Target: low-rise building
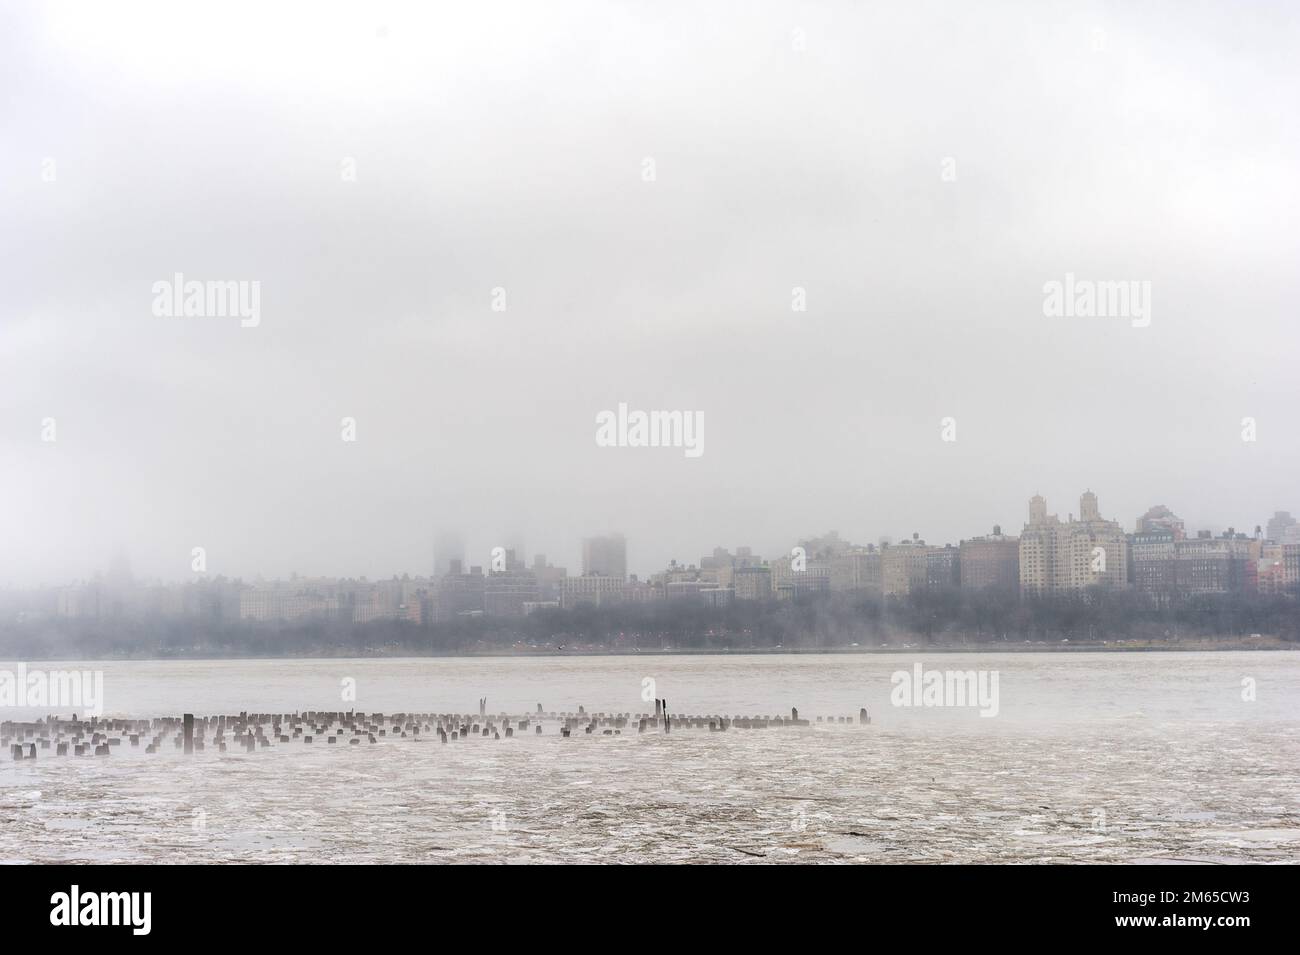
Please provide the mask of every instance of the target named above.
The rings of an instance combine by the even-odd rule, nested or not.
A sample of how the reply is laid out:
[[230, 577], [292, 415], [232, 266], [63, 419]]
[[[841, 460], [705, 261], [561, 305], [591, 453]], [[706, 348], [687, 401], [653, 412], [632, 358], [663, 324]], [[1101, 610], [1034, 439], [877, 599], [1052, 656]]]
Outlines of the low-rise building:
[[624, 602], [626, 583], [625, 578], [596, 574], [568, 577], [560, 581], [560, 604], [565, 610], [584, 604], [599, 606], [607, 604]]

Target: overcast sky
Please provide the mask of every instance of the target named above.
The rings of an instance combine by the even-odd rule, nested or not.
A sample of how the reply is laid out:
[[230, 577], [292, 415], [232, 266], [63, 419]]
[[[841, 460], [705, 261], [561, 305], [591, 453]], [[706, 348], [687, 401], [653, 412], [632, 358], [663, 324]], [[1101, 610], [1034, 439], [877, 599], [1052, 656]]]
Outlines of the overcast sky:
[[[1167, 503], [1193, 527], [1254, 527], [1278, 508], [1300, 513], [1298, 147], [1300, 7], [1290, 3], [670, 3], [560, 3], [396, 4], [3, 4], [0, 28], [0, 584], [21, 585], [92, 576], [121, 548], [138, 576], [188, 580], [192, 546], [207, 548], [209, 572], [235, 576], [428, 574], [438, 528], [461, 528], [473, 562], [486, 564], [491, 546], [515, 543], [578, 571], [581, 536], [623, 530], [633, 573], [745, 543], [768, 557], [831, 527], [860, 542], [919, 534], [933, 543], [1022, 526], [1034, 492], [1065, 518], [1087, 487], [1127, 530], [1149, 505]], [[618, 406], [703, 412], [705, 450], [597, 447], [596, 414]], [[1119, 318], [1046, 318], [1043, 285], [1071, 273], [1081, 280], [1151, 282], [1150, 325]], [[260, 318], [155, 316], [152, 285], [181, 272], [187, 280], [260, 282]], [[1257, 441], [1242, 440], [1242, 418], [1256, 418]], [[955, 418], [957, 441], [942, 441], [942, 418]], [[342, 418], [356, 419], [356, 441], [341, 440]], [[806, 289], [806, 312], [792, 310], [793, 288]], [[492, 310], [494, 287], [506, 289], [506, 311]]]

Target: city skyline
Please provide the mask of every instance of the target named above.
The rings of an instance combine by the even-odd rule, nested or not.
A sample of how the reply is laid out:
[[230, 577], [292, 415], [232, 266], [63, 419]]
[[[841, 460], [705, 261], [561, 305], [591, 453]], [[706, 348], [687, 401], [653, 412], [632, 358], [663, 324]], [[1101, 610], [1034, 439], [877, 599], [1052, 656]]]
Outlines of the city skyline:
[[[15, 590], [49, 588], [89, 582], [122, 573], [128, 567], [131, 578], [138, 583], [173, 585], [220, 577], [232, 580], [278, 582], [300, 578], [380, 582], [395, 579], [432, 579], [446, 574], [454, 560], [465, 573], [476, 567], [486, 575], [494, 570], [494, 560], [507, 553], [522, 566], [531, 568], [537, 558], [562, 569], [574, 568], [570, 576], [604, 575], [611, 566], [622, 569], [607, 575], [645, 580], [673, 565], [692, 569], [708, 560], [710, 553], [733, 548], [759, 554], [763, 561], [787, 556], [790, 547], [828, 535], [861, 547], [908, 542], [913, 537], [941, 547], [982, 540], [996, 533], [1018, 538], [1046, 518], [1073, 523], [1091, 519], [1117, 525], [1128, 543], [1151, 522], [1159, 523], [1164, 515], [1177, 521], [1180, 536], [1217, 538], [1231, 531], [1238, 536], [1253, 537], [1276, 542], [1300, 540], [1300, 524], [1289, 510], [1275, 509], [1263, 519], [1242, 524], [1210, 525], [1186, 518], [1164, 502], [1150, 505], [1130, 522], [1114, 516], [1099, 518], [1097, 496], [1089, 487], [1080, 496], [1078, 509], [1048, 514], [1052, 501], [1036, 494], [1026, 502], [1023, 523], [991, 522], [980, 530], [954, 538], [927, 535], [920, 530], [894, 535], [842, 534], [839, 526], [792, 536], [785, 543], [762, 547], [741, 541], [721, 542], [694, 547], [695, 558], [679, 549], [661, 563], [648, 567], [635, 561], [636, 547], [627, 535], [617, 531], [579, 538], [570, 550], [575, 558], [565, 558], [565, 550], [542, 547], [530, 551], [522, 545], [522, 538], [504, 536], [488, 545], [472, 549], [465, 541], [487, 537], [446, 528], [432, 535], [431, 557], [422, 568], [396, 568], [379, 573], [297, 570], [274, 573], [239, 573], [208, 566], [209, 552], [202, 548], [203, 572], [192, 570], [196, 556], [192, 548], [180, 561], [190, 572], [168, 577], [146, 575], [136, 568], [128, 550], [117, 550], [92, 575], [30, 582], [0, 582], [0, 589]], [[619, 557], [600, 556], [594, 569], [588, 551], [589, 545], [607, 546], [616, 542], [623, 550]], [[1041, 513], [1035, 513], [1036, 503], [1041, 501]], [[1093, 513], [1087, 516], [1090, 496]]]

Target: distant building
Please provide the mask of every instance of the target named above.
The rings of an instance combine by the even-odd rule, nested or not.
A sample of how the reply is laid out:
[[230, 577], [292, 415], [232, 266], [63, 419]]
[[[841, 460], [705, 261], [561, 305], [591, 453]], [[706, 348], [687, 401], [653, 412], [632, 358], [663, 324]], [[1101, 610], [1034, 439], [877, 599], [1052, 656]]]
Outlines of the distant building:
[[542, 601], [538, 579], [533, 572], [516, 568], [503, 571], [490, 572], [484, 582], [484, 611], [487, 615], [502, 617], [524, 617], [527, 612], [525, 605], [538, 603]]
[[1185, 538], [1185, 529], [1183, 520], [1179, 518], [1166, 505], [1156, 505], [1151, 508], [1137, 520], [1135, 530], [1136, 534], [1144, 534], [1165, 532], [1171, 534], [1176, 541]]
[[462, 562], [456, 559], [449, 562], [449, 573], [439, 578], [433, 592], [432, 611], [433, 619], [438, 622], [450, 621], [461, 615], [483, 614], [486, 582], [480, 566], [473, 566], [468, 573], [462, 572]]
[[670, 583], [689, 581], [699, 581], [703, 578], [700, 569], [693, 565], [680, 564], [673, 558], [665, 570], [652, 576], [651, 581], [662, 590]]
[[523, 608], [524, 615], [527, 616], [540, 610], [553, 609], [559, 609], [560, 605], [559, 601], [539, 601], [537, 602], [528, 602], [524, 603]]
[[627, 578], [627, 565], [626, 540], [622, 534], [614, 534], [583, 539], [582, 556], [582, 573], [584, 577], [591, 576], [613, 577], [622, 580]]
[[631, 575], [623, 590], [623, 598], [625, 602], [650, 602], [664, 599], [665, 594], [662, 588], [650, 582], [638, 580], [636, 575]]
[[912, 539], [882, 546], [880, 554], [881, 564], [882, 592], [886, 596], [901, 596], [927, 589], [930, 577], [929, 556], [933, 548], [929, 546], [914, 533]]
[[416, 625], [422, 625], [431, 620], [429, 591], [425, 588], [420, 588], [406, 593], [399, 608], [399, 618]]
[[1101, 518], [1096, 495], [1087, 490], [1080, 498], [1080, 519], [1063, 522], [1055, 515], [1048, 515], [1045, 499], [1038, 495], [1030, 500], [1030, 520], [1021, 534], [1019, 547], [1021, 592], [1025, 594], [1038, 594], [1076, 592], [1092, 587], [1125, 588], [1128, 584], [1128, 540], [1118, 523]]
[[943, 547], [932, 547], [927, 554], [926, 563], [927, 571], [926, 588], [930, 590], [944, 590], [958, 587], [960, 580], [960, 552], [958, 547], [948, 544]]
[[1255, 592], [1287, 593], [1291, 578], [1286, 567], [1286, 547], [1257, 540], [1231, 529], [1220, 537], [1213, 537], [1209, 531], [1200, 531], [1195, 538], [1176, 537], [1173, 529], [1155, 529], [1131, 535], [1132, 584], [1137, 591], [1150, 595], [1155, 602], [1163, 605], [1185, 596]]
[[591, 574], [575, 577], [567, 577], [560, 581], [560, 605], [566, 610], [582, 604], [600, 605], [624, 602], [626, 581], [622, 577], [605, 575]]
[[716, 582], [719, 587], [732, 587], [735, 573], [740, 568], [762, 566], [762, 560], [753, 554], [750, 547], [738, 547], [736, 553], [732, 554], [724, 548], [716, 547], [711, 556], [702, 557], [699, 566], [701, 578]]
[[403, 602], [401, 581], [378, 581], [376, 583], [354, 588], [354, 600], [352, 604], [352, 620], [356, 623], [366, 623], [382, 620], [405, 619], [409, 614]]
[[711, 555], [702, 557], [699, 565], [701, 577], [712, 582], [717, 585], [730, 586], [734, 569], [733, 565], [734, 559], [733, 555], [723, 547], [716, 547]]
[[1258, 563], [1260, 555], [1259, 542], [1231, 528], [1216, 539], [1203, 531], [1195, 538], [1178, 542], [1176, 548], [1175, 584], [1179, 595], [1216, 594], [1251, 592], [1258, 590]]
[[547, 562], [545, 555], [539, 554], [534, 557], [532, 569], [533, 574], [537, 581], [540, 602], [544, 603], [554, 601], [558, 602], [560, 591], [560, 582], [567, 577], [567, 570], [563, 567], [555, 567]]
[[340, 604], [336, 596], [326, 596], [313, 590], [289, 586], [273, 586], [243, 590], [240, 595], [240, 619], [259, 621], [291, 621], [305, 618], [335, 616]]
[[451, 573], [453, 564], [463, 565], [465, 556], [465, 545], [462, 537], [458, 532], [451, 530], [442, 530], [435, 535], [434, 548], [434, 575], [440, 577]]
[[1300, 596], [1300, 541], [1287, 542], [1282, 545], [1282, 558], [1284, 566], [1284, 577], [1288, 593]]
[[101, 589], [98, 581], [86, 584], [64, 587], [59, 590], [56, 611], [59, 616], [73, 618], [98, 618], [101, 614]]
[[703, 605], [712, 608], [721, 608], [731, 605], [735, 599], [734, 589], [730, 587], [713, 587], [703, 589], [698, 593], [698, 598]]
[[1277, 543], [1300, 542], [1300, 523], [1287, 511], [1277, 511], [1267, 523], [1267, 539]]
[[837, 531], [833, 530], [822, 536], [810, 538], [799, 541], [799, 546], [803, 548], [807, 556], [827, 560], [856, 549], [851, 543], [841, 538]]
[[773, 597], [771, 568], [764, 566], [737, 568], [734, 572], [733, 582], [735, 599], [740, 600], [767, 601]]
[[802, 558], [779, 558], [769, 564], [770, 578], [773, 595], [779, 600], [790, 600], [810, 594], [830, 591], [831, 565], [830, 557], [813, 557], [806, 549]]
[[959, 570], [960, 588], [969, 591], [993, 590], [1013, 594], [1019, 591], [1019, 537], [1003, 535], [1000, 526], [994, 525], [993, 534], [961, 541], [959, 545]]
[[875, 549], [874, 544], [843, 551], [830, 558], [830, 589], [835, 592], [866, 593], [878, 595], [882, 593], [881, 553]]
[[699, 603], [700, 594], [704, 591], [717, 589], [715, 582], [697, 579], [692, 580], [680, 580], [670, 581], [665, 584], [665, 598], [670, 602], [680, 602]]
[[[1140, 530], [1130, 537], [1131, 572], [1132, 584], [1137, 591], [1151, 596], [1158, 603], [1166, 603], [1177, 594], [1177, 545], [1180, 539], [1173, 529], [1156, 525], [1145, 525], [1152, 529]], [[1139, 528], [1144, 526], [1139, 520]]]
[[1260, 552], [1256, 566], [1256, 587], [1259, 594], [1280, 595], [1290, 593], [1294, 582], [1288, 579], [1287, 567], [1284, 557], [1284, 547], [1298, 545], [1285, 545], [1268, 541], [1261, 543]]

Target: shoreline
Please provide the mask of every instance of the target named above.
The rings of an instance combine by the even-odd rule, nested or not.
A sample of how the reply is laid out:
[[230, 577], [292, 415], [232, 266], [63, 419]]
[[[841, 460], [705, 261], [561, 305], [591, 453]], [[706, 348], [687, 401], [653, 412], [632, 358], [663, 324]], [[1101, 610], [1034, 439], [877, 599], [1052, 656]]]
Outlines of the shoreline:
[[646, 649], [624, 648], [555, 648], [447, 651], [415, 653], [406, 648], [390, 651], [374, 649], [368, 652], [343, 647], [336, 653], [236, 655], [218, 654], [174, 654], [163, 656], [114, 655], [110, 656], [44, 656], [31, 662], [148, 662], [371, 659], [548, 658], [677, 656], [713, 656], [744, 657], [748, 656], [887, 655], [1040, 653], [1045, 654], [1249, 652], [1298, 652], [1300, 645], [1281, 642], [1230, 644], [1218, 641], [1209, 643], [1162, 645], [1110, 645], [1084, 644], [1065, 646], [1050, 644], [1014, 644], [859, 647], [809, 648], [751, 648], [737, 649], [715, 648]]

